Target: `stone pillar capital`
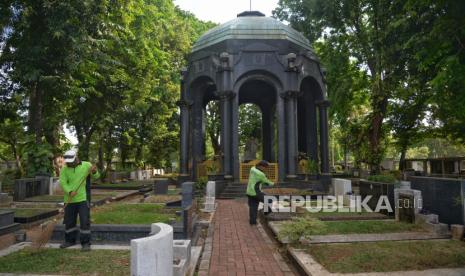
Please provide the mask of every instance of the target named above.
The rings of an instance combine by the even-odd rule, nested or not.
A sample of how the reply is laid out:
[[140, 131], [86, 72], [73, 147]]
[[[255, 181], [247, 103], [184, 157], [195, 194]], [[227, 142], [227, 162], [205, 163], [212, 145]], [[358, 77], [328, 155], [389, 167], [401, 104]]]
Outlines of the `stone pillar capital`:
[[235, 93], [233, 91], [229, 90], [225, 91], [218, 91], [215, 93], [218, 98], [219, 96], [220, 101], [225, 101], [231, 99], [235, 97]]
[[186, 67], [183, 67], [180, 72], [180, 76], [181, 82], [184, 82], [186, 78], [187, 74], [188, 71]]
[[326, 108], [330, 106], [330, 101], [326, 100], [319, 100], [321, 101], [316, 101], [315, 104], [319, 107]]
[[181, 108], [185, 107], [189, 107], [193, 105], [193, 101], [185, 100], [180, 100], [176, 102], [177, 106], [181, 107]]

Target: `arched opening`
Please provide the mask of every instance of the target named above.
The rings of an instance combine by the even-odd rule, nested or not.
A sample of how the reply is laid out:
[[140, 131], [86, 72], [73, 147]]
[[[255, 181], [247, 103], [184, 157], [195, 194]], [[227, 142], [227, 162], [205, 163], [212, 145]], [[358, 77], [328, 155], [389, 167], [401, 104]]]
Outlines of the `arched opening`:
[[[215, 127], [215, 116], [215, 106], [218, 104], [214, 102], [218, 100], [218, 99], [215, 93], [217, 89], [216, 85], [212, 79], [208, 77], [199, 77], [191, 83], [187, 94], [187, 98], [191, 99], [192, 105], [190, 112], [190, 128], [189, 133], [192, 133], [189, 137], [189, 170], [195, 180], [199, 174], [198, 169], [199, 164], [203, 163], [207, 158], [208, 152], [211, 156], [211, 144], [207, 146], [207, 141], [212, 142], [212, 139], [210, 135], [212, 131], [216, 134]], [[210, 148], [210, 152], [206, 150]]]
[[298, 136], [298, 150], [299, 166], [298, 171], [301, 173], [320, 174], [322, 156], [321, 155], [321, 144], [320, 129], [323, 122], [320, 120], [319, 103], [324, 99], [323, 92], [318, 82], [312, 77], [307, 77], [302, 80], [300, 88], [300, 95], [297, 100], [297, 114]]
[[[277, 91], [273, 84], [263, 79], [257, 78], [250, 78], [241, 85], [239, 89], [239, 123], [240, 145], [243, 153], [241, 161], [250, 161], [255, 155], [255, 159], [264, 159], [270, 162], [276, 162], [277, 148], [275, 143], [276, 131], [276, 120], [275, 116]], [[252, 154], [256, 151], [261, 150], [256, 154]], [[246, 146], [249, 152], [245, 150]]]

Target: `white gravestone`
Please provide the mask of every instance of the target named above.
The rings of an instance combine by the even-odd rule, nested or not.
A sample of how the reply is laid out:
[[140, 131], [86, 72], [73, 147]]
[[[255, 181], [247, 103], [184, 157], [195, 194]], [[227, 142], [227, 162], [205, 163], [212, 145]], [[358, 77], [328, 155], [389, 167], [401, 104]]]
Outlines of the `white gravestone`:
[[152, 232], [150, 237], [131, 240], [131, 276], [173, 276], [173, 227], [163, 223], [154, 223], [151, 227]]
[[207, 184], [206, 189], [205, 206], [204, 211], [209, 212], [210, 212], [214, 211], [215, 207], [215, 191], [216, 183], [213, 181], [208, 181]]
[[350, 203], [350, 194], [352, 194], [352, 189], [351, 180], [345, 179], [333, 178], [332, 181], [334, 194], [336, 197], [341, 196], [343, 196], [343, 201], [344, 205], [349, 205]]

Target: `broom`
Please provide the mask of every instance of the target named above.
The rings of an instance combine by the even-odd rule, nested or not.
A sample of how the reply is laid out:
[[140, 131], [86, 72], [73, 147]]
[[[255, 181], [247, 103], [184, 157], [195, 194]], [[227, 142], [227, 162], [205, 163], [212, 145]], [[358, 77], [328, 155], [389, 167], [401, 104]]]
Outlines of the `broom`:
[[[53, 233], [54, 229], [58, 222], [58, 221], [55, 217], [55, 219], [43, 223], [39, 226], [41, 230], [41, 231], [32, 241], [31, 247], [34, 249], [39, 250], [46, 244], [48, 243]], [[90, 175], [92, 168], [90, 168], [87, 174], [84, 176], [76, 190], [76, 192], [80, 189], [82, 185], [86, 180], [86, 178]], [[71, 202], [72, 198], [73, 197], [69, 196], [67, 201], [64, 205], [63, 209], [64, 211], [70, 202]]]

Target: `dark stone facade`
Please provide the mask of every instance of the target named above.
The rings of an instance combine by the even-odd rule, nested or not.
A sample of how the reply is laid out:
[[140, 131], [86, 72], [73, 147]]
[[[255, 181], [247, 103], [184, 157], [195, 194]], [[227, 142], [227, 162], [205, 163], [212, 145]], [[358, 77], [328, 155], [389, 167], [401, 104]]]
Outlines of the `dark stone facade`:
[[412, 189], [420, 190], [422, 192], [423, 204], [423, 209], [431, 213], [437, 214], [439, 217], [439, 222], [449, 224], [465, 224], [465, 179], [436, 178], [432, 177], [421, 177], [411, 176], [409, 179]]
[[220, 101], [221, 131], [222, 171], [226, 178], [239, 179], [239, 158], [238, 115], [239, 105], [247, 103], [255, 104], [262, 110], [262, 131], [263, 159], [279, 164], [279, 180], [295, 179], [298, 167], [298, 152], [304, 153], [312, 159], [321, 163], [321, 174], [329, 174], [328, 141], [328, 124], [327, 111], [329, 104], [327, 100], [323, 70], [308, 41], [299, 33], [274, 19], [265, 17], [255, 12], [247, 13], [208, 32], [199, 39], [190, 55], [187, 69], [182, 72], [181, 97], [179, 104], [181, 112], [180, 163], [181, 176], [188, 176], [193, 180], [197, 179], [196, 172], [197, 164], [205, 160], [205, 111], [208, 101]]

